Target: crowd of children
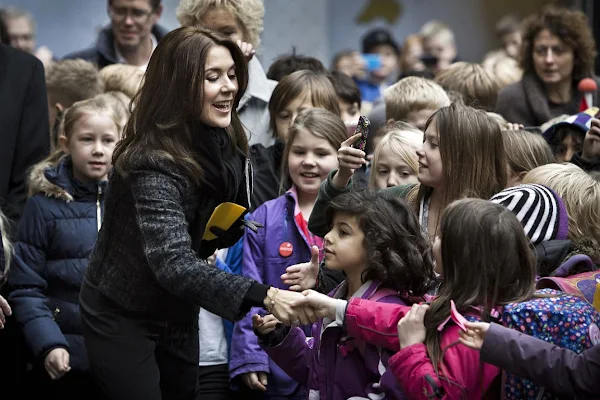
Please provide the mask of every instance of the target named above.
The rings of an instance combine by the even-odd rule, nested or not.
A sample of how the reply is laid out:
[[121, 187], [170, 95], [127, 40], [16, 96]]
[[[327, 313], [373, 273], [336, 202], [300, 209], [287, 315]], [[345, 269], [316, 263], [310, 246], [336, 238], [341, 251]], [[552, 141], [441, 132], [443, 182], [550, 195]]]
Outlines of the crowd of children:
[[[265, 74], [254, 54], [262, 27], [262, 0], [182, 0], [177, 14], [183, 27], [152, 39], [152, 54], [144, 65], [113, 64], [105, 66], [79, 58], [48, 61], [46, 73], [51, 152], [28, 171], [28, 197], [15, 230], [0, 211], [0, 284], [0, 327], [12, 334], [0, 337], [0, 347], [13, 347], [0, 362], [12, 366], [11, 385], [25, 385], [19, 398], [104, 399], [146, 398], [151, 399], [432, 399], [599, 397], [600, 301], [595, 287], [600, 277], [600, 112], [596, 90], [588, 97], [576, 89], [583, 77], [600, 82], [591, 72], [596, 49], [587, 20], [581, 12], [548, 8], [521, 21], [510, 15], [499, 22], [497, 32], [504, 48], [488, 53], [480, 64], [460, 61], [453, 30], [441, 21], [430, 21], [399, 45], [389, 31], [377, 28], [363, 37], [362, 52], [339, 52], [329, 71], [320, 60], [294, 52], [278, 57]], [[212, 231], [216, 239], [206, 239], [210, 216], [217, 205], [233, 201], [246, 209], [230, 228]], [[370, 131], [365, 149], [356, 147], [359, 116], [370, 119]], [[109, 1], [111, 15], [134, 19], [136, 11], [113, 3]], [[160, 1], [146, 0], [158, 19]]]

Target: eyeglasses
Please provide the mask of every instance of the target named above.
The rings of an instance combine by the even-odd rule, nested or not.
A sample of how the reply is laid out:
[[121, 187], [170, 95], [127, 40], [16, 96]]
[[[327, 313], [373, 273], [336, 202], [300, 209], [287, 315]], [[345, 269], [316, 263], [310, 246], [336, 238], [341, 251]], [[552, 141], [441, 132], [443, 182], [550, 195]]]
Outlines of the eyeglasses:
[[112, 5], [109, 9], [109, 16], [116, 22], [121, 22], [125, 20], [129, 15], [133, 21], [140, 23], [145, 22], [148, 17], [153, 13], [153, 10], [143, 10], [134, 8], [118, 7], [112, 7]]

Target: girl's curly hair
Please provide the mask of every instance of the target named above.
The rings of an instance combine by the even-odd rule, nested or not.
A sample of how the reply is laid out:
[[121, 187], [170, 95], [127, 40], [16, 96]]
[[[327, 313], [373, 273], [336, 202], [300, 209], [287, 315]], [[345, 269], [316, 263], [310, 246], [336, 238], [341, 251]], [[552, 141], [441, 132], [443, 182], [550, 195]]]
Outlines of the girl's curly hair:
[[524, 21], [523, 34], [523, 43], [521, 51], [521, 65], [525, 73], [535, 73], [533, 55], [535, 37], [543, 30], [547, 30], [558, 37], [568, 46], [573, 49], [574, 59], [573, 80], [577, 81], [585, 77], [589, 77], [594, 69], [596, 53], [596, 46], [588, 19], [583, 12], [550, 6], [543, 9], [541, 13], [530, 16]]
[[368, 267], [364, 272], [362, 278], [363, 282], [370, 280], [377, 281], [383, 286], [398, 291], [401, 295], [422, 296], [428, 291], [429, 287], [435, 280], [433, 261], [430, 243], [423, 234], [417, 216], [404, 200], [383, 191], [364, 190], [346, 193], [334, 198], [328, 205], [326, 212], [327, 220], [332, 226], [333, 216], [337, 213], [345, 213], [358, 216], [358, 225], [364, 234], [364, 245], [368, 262]]

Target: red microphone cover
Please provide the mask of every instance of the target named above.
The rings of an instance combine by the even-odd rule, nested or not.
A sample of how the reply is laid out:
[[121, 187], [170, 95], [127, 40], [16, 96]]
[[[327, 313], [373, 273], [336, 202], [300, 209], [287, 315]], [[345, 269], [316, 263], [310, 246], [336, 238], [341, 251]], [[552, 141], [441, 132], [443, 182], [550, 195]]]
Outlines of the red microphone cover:
[[597, 83], [591, 78], [584, 78], [579, 82], [578, 86], [578, 90], [581, 92], [594, 92], [598, 90]]

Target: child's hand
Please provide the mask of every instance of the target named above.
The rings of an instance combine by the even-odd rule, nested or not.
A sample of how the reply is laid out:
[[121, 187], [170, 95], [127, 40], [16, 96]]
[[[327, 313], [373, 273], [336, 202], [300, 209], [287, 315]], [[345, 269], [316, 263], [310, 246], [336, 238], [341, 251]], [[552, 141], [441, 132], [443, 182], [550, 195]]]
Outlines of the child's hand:
[[[296, 302], [293, 306], [301, 306], [312, 310], [315, 317], [319, 319], [326, 317], [332, 319], [336, 319], [336, 309], [338, 302], [345, 302], [345, 300], [332, 298], [324, 294], [311, 290], [306, 290], [301, 293], [305, 296], [302, 300]], [[316, 322], [316, 319], [315, 320], [310, 322]]]
[[63, 348], [55, 348], [49, 352], [46, 356], [44, 360], [44, 365], [47, 372], [53, 380], [57, 380], [61, 378], [68, 372], [71, 370], [70, 363], [70, 358], [69, 354], [67, 350]]
[[247, 61], [250, 61], [253, 57], [256, 51], [254, 49], [252, 44], [238, 40], [237, 43], [238, 46], [242, 51]]
[[248, 372], [250, 373], [245, 373], [240, 376], [245, 385], [252, 390], [259, 390], [265, 392], [267, 384], [268, 384], [267, 375], [265, 372]]
[[0, 296], [0, 329], [3, 329], [6, 321], [6, 316], [8, 316], [12, 315], [12, 311], [10, 306], [9, 304], [4, 297]]
[[503, 130], [510, 131], [516, 131], [520, 130], [524, 128], [524, 126], [523, 124], [513, 123], [507, 122], [507, 125], [505, 129]]
[[266, 315], [263, 317], [257, 314], [252, 315], [253, 328], [261, 335], [266, 335], [274, 331], [278, 323], [281, 323], [274, 315], [270, 314]]
[[401, 349], [416, 344], [425, 342], [426, 333], [426, 329], [424, 325], [424, 317], [429, 305], [425, 304], [421, 305], [414, 303], [411, 309], [398, 323], [398, 336]]
[[476, 350], [481, 350], [487, 331], [489, 330], [490, 324], [485, 322], [467, 322], [465, 324], [468, 330], [467, 332], [460, 331], [459, 334], [460, 334], [459, 341], [466, 346]]
[[333, 178], [333, 183], [337, 188], [341, 188], [345, 187], [356, 169], [360, 168], [367, 163], [365, 152], [351, 147], [353, 143], [361, 137], [361, 133], [357, 133], [349, 138], [341, 144], [341, 146], [338, 150], [338, 154], [337, 156], [339, 164], [339, 169]]
[[216, 263], [217, 258], [217, 254], [218, 250], [214, 250], [216, 251], [211, 256], [207, 258], [207, 263], [212, 266], [215, 267], [216, 267], [217, 261]]
[[301, 291], [314, 288], [315, 287], [319, 269], [319, 250], [317, 246], [311, 246], [311, 260], [310, 262], [293, 265], [287, 268], [285, 274], [281, 275], [281, 279], [284, 284], [289, 286], [289, 290], [296, 291]]
[[586, 134], [583, 145], [582, 154], [582, 158], [588, 162], [592, 162], [600, 158], [600, 119], [592, 118], [591, 123], [591, 128]]

